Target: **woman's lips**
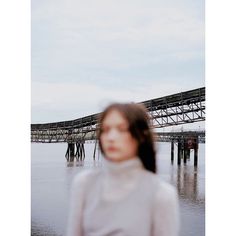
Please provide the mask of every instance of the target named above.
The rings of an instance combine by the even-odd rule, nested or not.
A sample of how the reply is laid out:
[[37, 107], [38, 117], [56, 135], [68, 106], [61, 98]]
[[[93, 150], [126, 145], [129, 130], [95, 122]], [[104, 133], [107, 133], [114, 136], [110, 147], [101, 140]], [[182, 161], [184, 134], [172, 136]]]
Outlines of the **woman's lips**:
[[118, 150], [117, 148], [113, 147], [109, 147], [106, 149], [110, 152], [114, 152]]

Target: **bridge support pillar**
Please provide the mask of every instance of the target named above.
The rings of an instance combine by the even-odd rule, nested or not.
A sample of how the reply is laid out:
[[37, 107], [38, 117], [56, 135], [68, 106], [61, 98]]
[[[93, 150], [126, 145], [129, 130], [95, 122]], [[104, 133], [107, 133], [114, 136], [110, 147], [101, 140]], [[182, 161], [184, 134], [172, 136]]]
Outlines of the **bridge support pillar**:
[[187, 158], [187, 151], [189, 150], [185, 149], [184, 150], [184, 164], [186, 164]]
[[75, 147], [74, 149], [75, 145], [74, 143], [68, 143], [67, 151], [66, 152], [65, 156], [68, 162], [73, 162], [74, 160], [75, 154], [74, 153]]
[[196, 140], [196, 142], [194, 150], [194, 166], [197, 166], [198, 164], [198, 140]]
[[185, 158], [186, 160], [185, 161], [190, 159], [190, 149], [185, 149]]
[[179, 139], [178, 144], [178, 151], [177, 164], [180, 165], [181, 165], [181, 159], [183, 155], [183, 150], [181, 141]]
[[189, 160], [190, 157], [190, 150], [188, 145], [188, 141], [186, 138], [184, 141], [184, 164], [186, 164], [188, 158]]
[[172, 139], [171, 144], [171, 162], [173, 165], [174, 157], [174, 142]]
[[187, 159], [190, 160], [190, 149], [187, 149]]
[[[186, 152], [187, 150], [186, 154], [186, 158], [190, 159], [190, 149], [193, 149], [194, 151], [194, 166], [197, 166], [198, 164], [198, 151], [199, 141], [197, 136], [193, 137], [191, 137], [186, 140], [185, 142]], [[186, 164], [186, 159], [185, 162]]]
[[95, 159], [96, 151], [97, 147], [97, 143], [98, 141], [96, 138], [94, 151], [93, 156], [94, 161]]
[[78, 162], [80, 160], [81, 161], [85, 159], [85, 155], [84, 142], [77, 142], [76, 145], [76, 153], [75, 155]]
[[[190, 150], [193, 149], [194, 151], [194, 166], [197, 166], [198, 164], [198, 156], [199, 140], [198, 136], [194, 136], [188, 137], [181, 136], [178, 138], [177, 145], [177, 164], [178, 166], [181, 165], [181, 160], [183, 157], [183, 161], [185, 165], [187, 162], [187, 160], [190, 160]], [[173, 164], [174, 158], [174, 145], [175, 143], [173, 139], [171, 141], [171, 164]]]

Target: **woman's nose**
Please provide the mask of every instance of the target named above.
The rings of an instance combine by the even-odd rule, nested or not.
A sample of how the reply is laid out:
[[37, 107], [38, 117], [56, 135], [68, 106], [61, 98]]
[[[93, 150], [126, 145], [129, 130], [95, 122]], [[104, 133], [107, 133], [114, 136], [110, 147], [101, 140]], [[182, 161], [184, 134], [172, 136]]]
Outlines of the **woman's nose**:
[[117, 138], [117, 131], [114, 129], [112, 129], [108, 132], [108, 136], [107, 136], [109, 140], [113, 140]]

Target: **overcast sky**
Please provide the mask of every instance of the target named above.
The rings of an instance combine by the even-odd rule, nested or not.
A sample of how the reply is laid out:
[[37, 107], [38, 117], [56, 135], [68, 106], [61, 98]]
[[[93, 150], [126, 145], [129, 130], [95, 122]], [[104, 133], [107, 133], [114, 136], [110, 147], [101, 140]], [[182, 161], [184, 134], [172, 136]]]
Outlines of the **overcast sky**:
[[204, 69], [205, 58], [204, 51], [204, 0], [184, 0], [180, 1], [170, 0], [161, 1], [155, 0], [98, 0], [94, 1], [90, 0], [32, 0], [32, 20], [31, 24], [32, 30], [32, 104], [32, 123], [41, 123], [75, 119], [80, 117], [99, 112], [108, 104], [115, 101], [124, 102], [134, 101], [138, 102], [205, 86]]

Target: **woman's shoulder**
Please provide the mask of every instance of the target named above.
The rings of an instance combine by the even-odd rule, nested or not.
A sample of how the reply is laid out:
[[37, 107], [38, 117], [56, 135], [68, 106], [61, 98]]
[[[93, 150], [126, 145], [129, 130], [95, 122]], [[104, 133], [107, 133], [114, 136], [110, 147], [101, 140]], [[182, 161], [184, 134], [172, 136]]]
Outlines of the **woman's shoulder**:
[[172, 199], [177, 197], [177, 191], [175, 187], [169, 183], [159, 177], [158, 174], [155, 174], [149, 171], [147, 173], [146, 171], [147, 178], [148, 178], [155, 195], [157, 199], [161, 200], [163, 199], [167, 200], [172, 198]]
[[168, 201], [172, 201], [176, 199], [177, 199], [177, 192], [176, 188], [172, 185], [168, 183], [163, 180], [161, 180], [158, 176], [158, 181], [157, 185], [158, 185], [156, 189], [156, 198], [160, 200]]

